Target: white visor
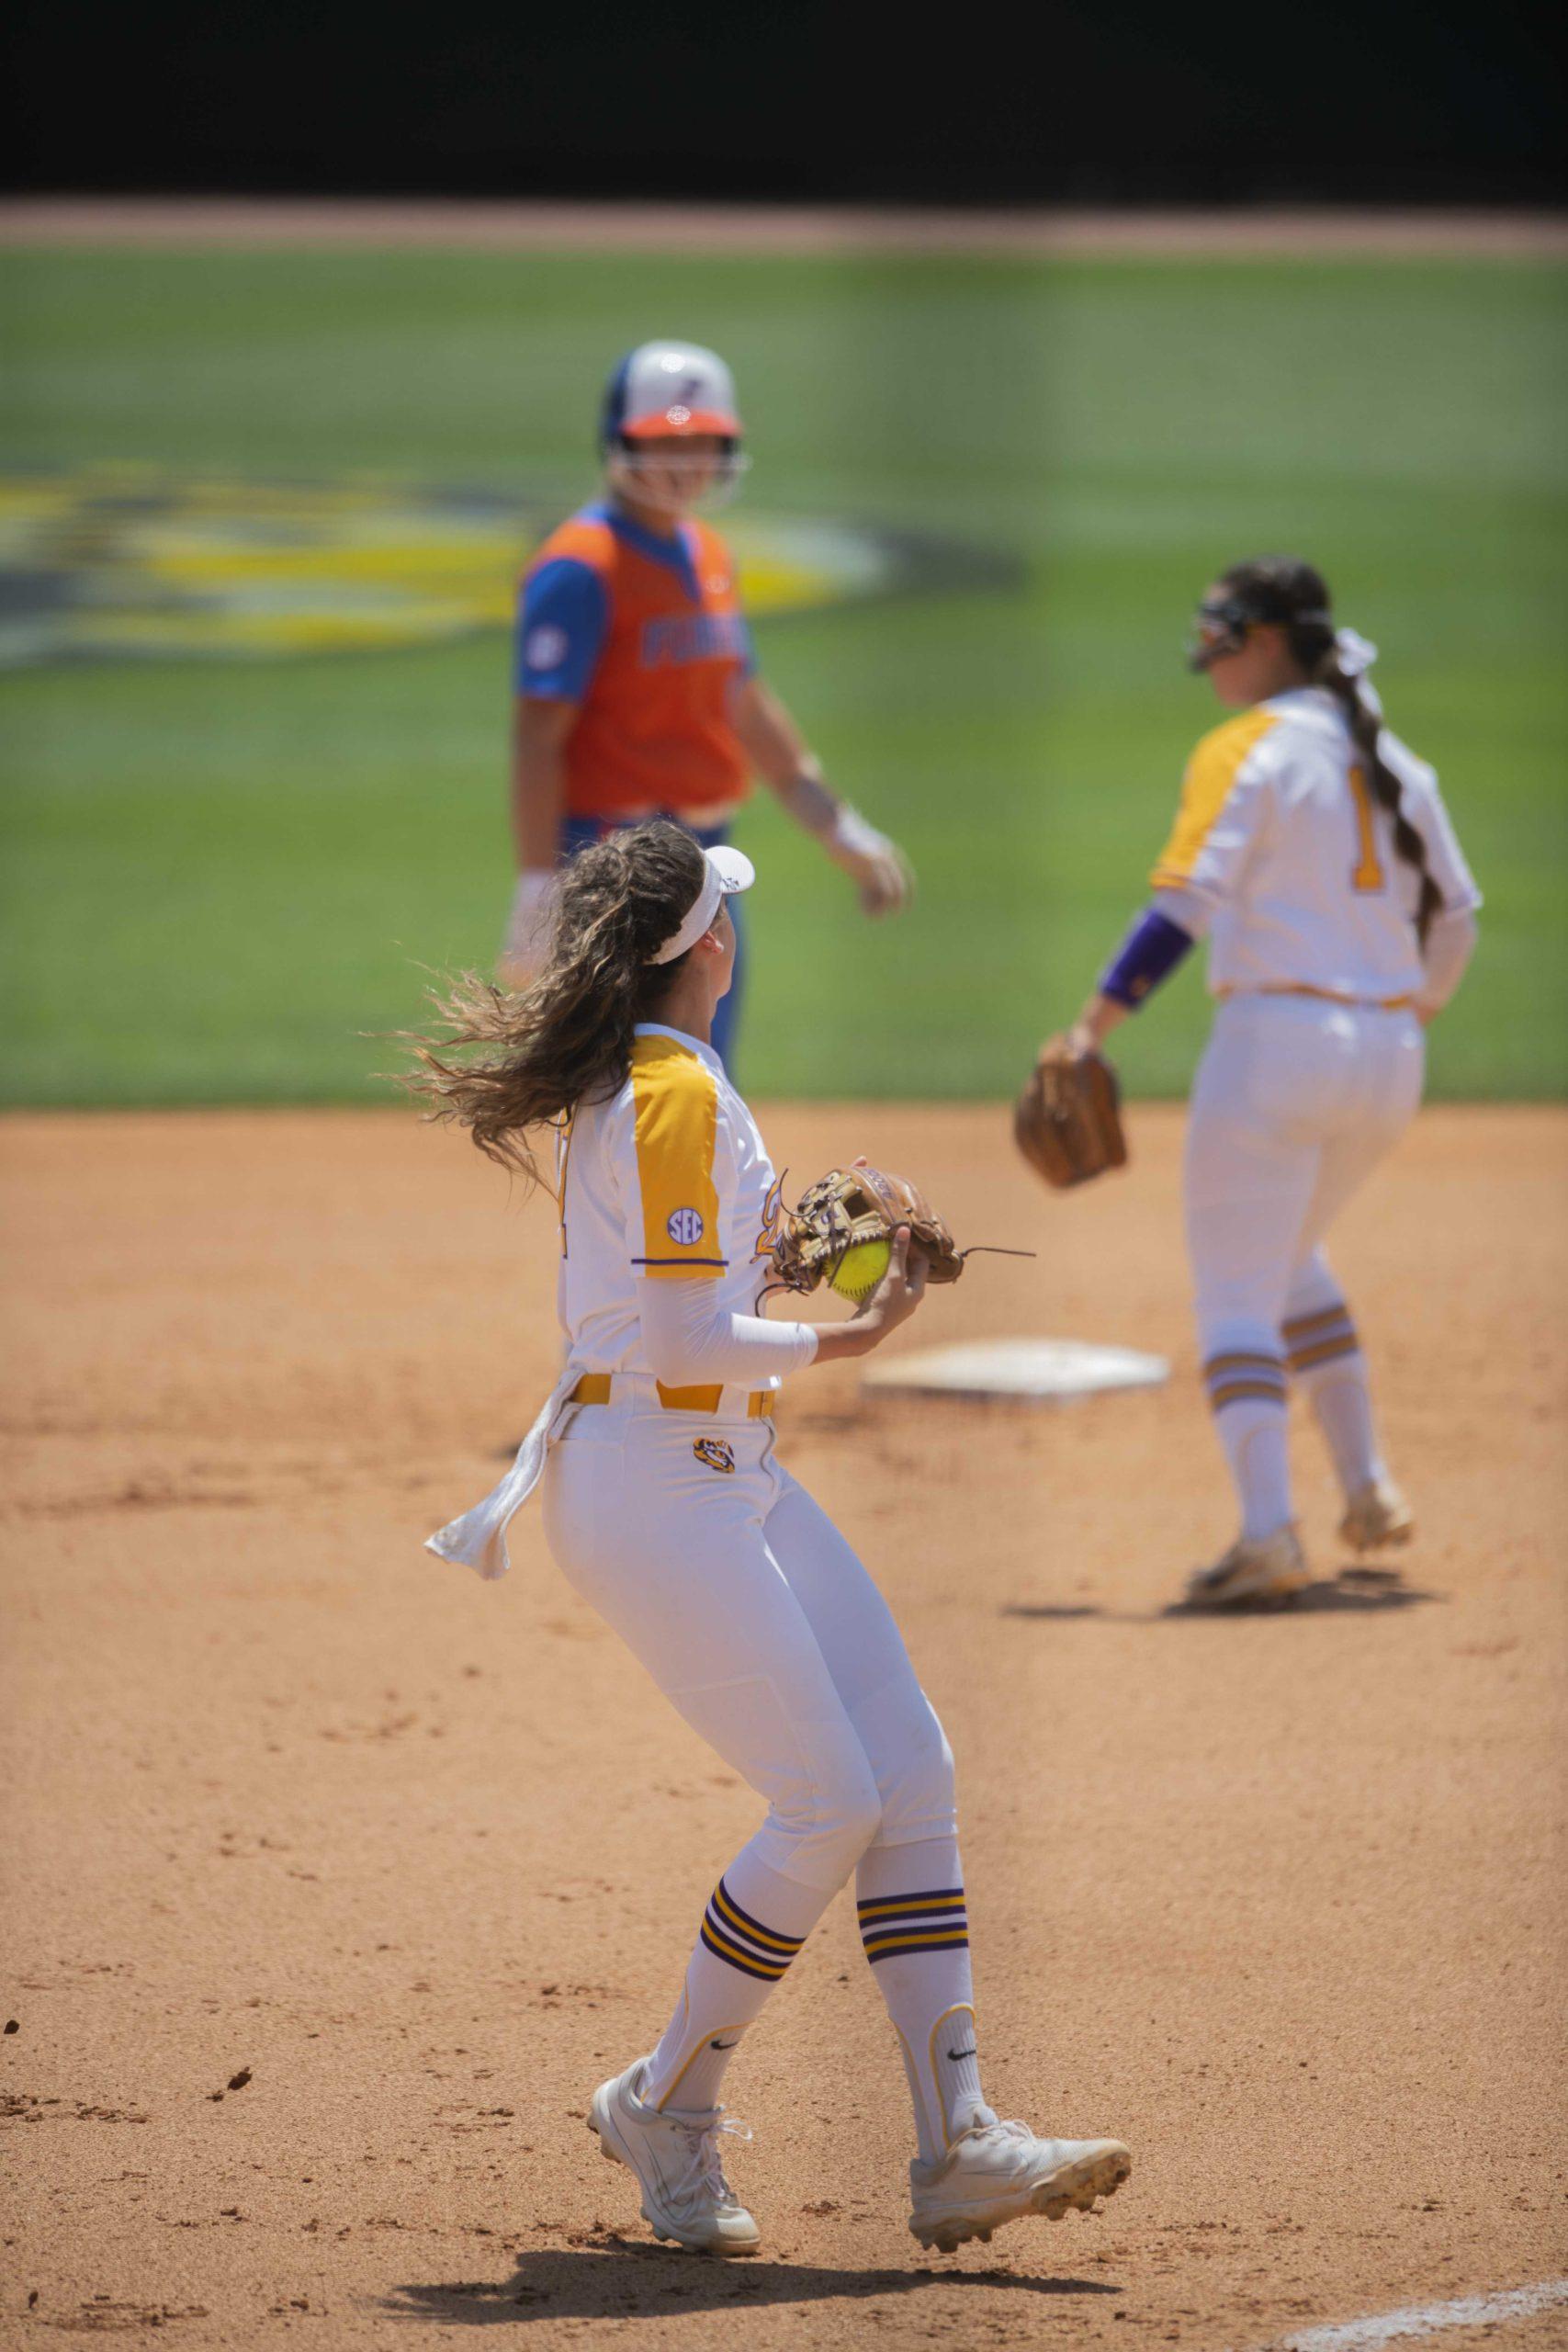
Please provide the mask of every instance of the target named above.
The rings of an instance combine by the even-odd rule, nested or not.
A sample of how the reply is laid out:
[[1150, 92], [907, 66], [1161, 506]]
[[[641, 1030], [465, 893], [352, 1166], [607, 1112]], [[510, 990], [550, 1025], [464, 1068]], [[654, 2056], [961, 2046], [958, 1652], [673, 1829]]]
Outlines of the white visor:
[[675, 933], [648, 960], [650, 965], [667, 964], [685, 953], [710, 929], [726, 897], [749, 889], [755, 880], [755, 870], [750, 860], [738, 849], [724, 846], [704, 851], [706, 871], [698, 895]]

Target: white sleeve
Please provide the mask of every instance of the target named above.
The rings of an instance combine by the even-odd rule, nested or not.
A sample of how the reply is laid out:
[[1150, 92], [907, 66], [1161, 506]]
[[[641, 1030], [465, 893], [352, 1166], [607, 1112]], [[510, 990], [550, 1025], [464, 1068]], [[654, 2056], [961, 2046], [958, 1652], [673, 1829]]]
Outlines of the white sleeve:
[[1462, 852], [1450, 817], [1435, 784], [1416, 819], [1427, 848], [1429, 871], [1443, 898], [1445, 910], [1450, 912], [1475, 910], [1482, 903], [1482, 895]]
[[818, 1343], [815, 1329], [800, 1322], [774, 1322], [716, 1307], [713, 1285], [700, 1279], [642, 1279], [637, 1285], [644, 1350], [656, 1378], [672, 1386], [707, 1383], [753, 1385], [805, 1368], [816, 1357]]
[[1183, 930], [1197, 943], [1203, 938], [1211, 925], [1214, 909], [1194, 891], [1183, 887], [1168, 887], [1156, 891], [1149, 903], [1151, 910]]
[[1149, 877], [1156, 892], [1184, 891], [1190, 898], [1216, 909], [1234, 896], [1246, 865], [1273, 821], [1275, 753], [1267, 735], [1259, 736], [1255, 721], [1259, 714], [1247, 714], [1246, 723], [1228, 722], [1200, 741], [1184, 771], [1181, 797], [1172, 831]]
[[1441, 1010], [1453, 996], [1465, 972], [1477, 941], [1478, 927], [1472, 910], [1468, 906], [1445, 910], [1433, 917], [1423, 949], [1424, 980], [1416, 998], [1416, 1011], [1428, 1016]]
[[1242, 766], [1221, 808], [1216, 813], [1185, 880], [1190, 895], [1216, 907], [1234, 898], [1249, 858], [1272, 820], [1271, 774], [1261, 759], [1255, 759]]

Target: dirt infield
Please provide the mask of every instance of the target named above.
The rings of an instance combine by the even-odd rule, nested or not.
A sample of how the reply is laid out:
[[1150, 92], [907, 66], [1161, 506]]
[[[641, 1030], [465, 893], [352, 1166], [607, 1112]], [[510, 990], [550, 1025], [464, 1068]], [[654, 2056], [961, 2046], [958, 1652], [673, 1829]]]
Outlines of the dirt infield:
[[1560, 258], [1568, 252], [1568, 215], [1547, 212], [1425, 209], [1238, 207], [1223, 210], [1072, 209], [952, 209], [713, 204], [246, 198], [78, 198], [62, 197], [0, 201], [0, 246], [94, 245], [490, 250], [572, 250], [707, 254], [863, 254], [1103, 259]]
[[[906, 2094], [892, 2039], [840, 1901], [747, 2044], [731, 2095], [757, 2135], [731, 2169], [767, 2233], [761, 2260], [728, 2267], [654, 2247], [582, 2124], [588, 2092], [657, 2031], [709, 1886], [757, 1810], [556, 1576], [533, 1514], [514, 1529], [513, 1578], [494, 1589], [422, 1553], [424, 1532], [488, 1486], [550, 1374], [550, 1227], [457, 1141], [395, 1114], [23, 1117], [0, 1125], [0, 1200], [11, 1245], [5, 1314], [7, 1955], [0, 2075], [8, 2175], [0, 2344], [106, 2332], [194, 2346], [426, 2345], [525, 2323], [529, 2346], [1185, 2346], [1240, 2352], [1311, 2324], [1520, 2286], [1567, 2271], [1561, 1999], [1564, 1965], [1562, 1456], [1568, 1117], [1555, 1111], [1432, 1111], [1344, 1224], [1337, 1258], [1371, 1345], [1394, 1462], [1420, 1504], [1423, 1532], [1397, 1578], [1342, 1578], [1323, 1468], [1303, 1433], [1304, 1519], [1321, 1581], [1294, 1610], [1213, 1623], [1167, 1611], [1186, 1569], [1231, 1532], [1193, 1370], [1176, 1219], [1179, 1114], [1137, 1114], [1133, 1172], [1068, 1201], [1047, 1201], [1011, 1157], [996, 1111], [780, 1107], [763, 1119], [776, 1158], [803, 1171], [861, 1148], [924, 1177], [966, 1238], [1039, 1243], [1034, 1264], [981, 1260], [894, 1345], [1034, 1329], [1153, 1347], [1176, 1361], [1168, 1388], [1059, 1410], [858, 1402], [853, 1365], [803, 1375], [784, 1410], [782, 1445], [884, 1581], [958, 1752], [987, 2083], [1003, 2112], [1132, 2143], [1134, 2178], [1099, 2220], [1021, 2225], [951, 2260], [919, 2257], [905, 2231]], [[1563, 2310], [1445, 2341], [1563, 2341]]]

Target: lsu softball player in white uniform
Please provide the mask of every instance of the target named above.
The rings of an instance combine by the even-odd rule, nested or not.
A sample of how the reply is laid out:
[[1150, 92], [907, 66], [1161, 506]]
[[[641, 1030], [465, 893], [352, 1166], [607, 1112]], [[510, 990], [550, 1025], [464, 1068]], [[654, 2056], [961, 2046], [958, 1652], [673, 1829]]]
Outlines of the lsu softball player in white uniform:
[[1286, 1402], [1292, 1377], [1307, 1392], [1344, 1493], [1341, 1537], [1359, 1551], [1409, 1539], [1415, 1515], [1389, 1474], [1376, 1435], [1366, 1366], [1348, 1303], [1321, 1246], [1332, 1220], [1400, 1136], [1418, 1107], [1424, 1075], [1424, 1028], [1454, 993], [1474, 946], [1479, 896], [1429, 768], [1384, 727], [1366, 674], [1376, 648], [1333, 623], [1324, 579], [1303, 560], [1277, 556], [1235, 565], [1203, 596], [1190, 662], [1239, 713], [1201, 740], [1188, 764], [1176, 827], [1151, 876], [1156, 891], [1081, 1012], [1071, 1037], [1092, 1046], [1138, 1007], [1201, 936], [1209, 936], [1209, 984], [1219, 1008], [1191, 1097], [1185, 1160], [1186, 1220], [1205, 1382], [1241, 1510], [1240, 1535], [1220, 1560], [1191, 1578], [1190, 1598], [1213, 1604], [1292, 1593], [1310, 1580], [1293, 1515], [1286, 1448]]
[[818, 1326], [761, 1316], [781, 1191], [760, 1135], [709, 1040], [735, 955], [727, 899], [754, 878], [745, 857], [658, 820], [586, 846], [561, 876], [546, 965], [521, 998], [469, 983], [450, 1003], [457, 1046], [423, 1051], [428, 1091], [492, 1156], [536, 1174], [525, 1130], [557, 1122], [563, 1374], [509, 1474], [488, 1499], [431, 1540], [441, 1555], [500, 1573], [507, 1519], [542, 1476], [547, 1538], [564, 1575], [644, 1663], [682, 1716], [768, 1803], [763, 1824], [716, 1878], [670, 2020], [654, 2048], [593, 2093], [590, 2115], [604, 2153], [632, 2167], [654, 2232], [693, 2249], [747, 2254], [761, 2235], [721, 2169], [719, 2087], [733, 2052], [840, 1887], [854, 1876], [863, 1943], [900, 2043], [916, 2113], [910, 2230], [944, 2249], [1028, 2213], [1089, 2207], [1130, 2169], [1120, 2143], [1047, 2140], [997, 2118], [982, 2099], [951, 1752], [886, 1606], [852, 1547], [775, 1456], [773, 1408], [782, 1379], [817, 1362], [870, 1351], [920, 1303], [925, 1269], [902, 1230], [885, 1282], [850, 1323]]

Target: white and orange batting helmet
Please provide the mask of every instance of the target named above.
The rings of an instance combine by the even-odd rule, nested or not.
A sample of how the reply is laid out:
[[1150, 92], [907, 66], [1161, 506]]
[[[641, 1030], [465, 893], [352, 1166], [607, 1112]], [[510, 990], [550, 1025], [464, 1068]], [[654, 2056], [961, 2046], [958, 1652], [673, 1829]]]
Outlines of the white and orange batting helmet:
[[[621, 471], [634, 478], [653, 458], [656, 444], [660, 473], [690, 473], [705, 492], [730, 491], [748, 463], [741, 452], [741, 424], [732, 376], [726, 363], [709, 348], [679, 341], [660, 340], [641, 345], [623, 357], [608, 380], [601, 414], [599, 447], [613, 476]], [[673, 444], [700, 438], [711, 446], [700, 458], [695, 451], [686, 458]], [[719, 444], [716, 458], [710, 450], [714, 440]]]

